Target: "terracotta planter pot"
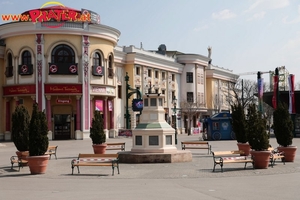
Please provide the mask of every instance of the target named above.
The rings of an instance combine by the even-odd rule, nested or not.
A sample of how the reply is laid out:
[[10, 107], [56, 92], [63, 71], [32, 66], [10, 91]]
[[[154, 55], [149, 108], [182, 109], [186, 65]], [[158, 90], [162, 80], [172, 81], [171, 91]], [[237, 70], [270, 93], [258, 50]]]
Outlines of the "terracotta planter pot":
[[241, 154], [241, 156], [246, 156], [250, 155], [251, 146], [247, 143], [237, 143], [238, 149], [244, 151], [244, 154]]
[[31, 174], [44, 174], [46, 171], [49, 159], [49, 155], [44, 155], [40, 156], [29, 156], [27, 157], [28, 161], [28, 164]]
[[105, 144], [94, 144], [92, 145], [94, 152], [94, 154], [104, 154], [106, 151], [107, 144], [103, 143]]
[[283, 151], [284, 153], [285, 158], [285, 162], [294, 162], [294, 161], [296, 154], [297, 146], [290, 146], [286, 147], [280, 147], [276, 148], [280, 151]]
[[254, 164], [254, 168], [259, 169], [267, 169], [269, 165], [270, 157], [271, 152], [269, 151], [250, 151], [250, 153], [252, 156]]

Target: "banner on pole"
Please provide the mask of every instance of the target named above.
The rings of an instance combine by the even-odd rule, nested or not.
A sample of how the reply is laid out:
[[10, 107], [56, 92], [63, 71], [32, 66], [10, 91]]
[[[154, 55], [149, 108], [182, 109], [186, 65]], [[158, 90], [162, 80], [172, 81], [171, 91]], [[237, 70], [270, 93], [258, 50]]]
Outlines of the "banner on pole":
[[294, 75], [292, 74], [290, 74], [288, 78], [289, 86], [289, 112], [290, 114], [294, 114], [296, 112], [295, 109], [295, 105], [294, 90]]

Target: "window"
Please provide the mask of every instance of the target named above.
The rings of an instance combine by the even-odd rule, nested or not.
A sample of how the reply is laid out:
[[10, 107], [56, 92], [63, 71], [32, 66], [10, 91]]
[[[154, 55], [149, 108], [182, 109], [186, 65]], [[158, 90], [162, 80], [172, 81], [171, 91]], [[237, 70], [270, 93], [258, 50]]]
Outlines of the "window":
[[166, 76], [165, 72], [162, 72], [161, 77], [162, 75], [162, 80], [163, 80], [167, 79], [165, 78]]
[[120, 98], [121, 100], [122, 96], [122, 86], [120, 85], [118, 85], [118, 98]]
[[194, 102], [193, 96], [193, 92], [187, 92], [187, 102]]
[[135, 69], [135, 73], [136, 75], [140, 75], [140, 67], [137, 67], [136, 65]]
[[27, 66], [32, 64], [31, 57], [31, 53], [28, 51], [24, 51], [22, 54], [22, 63], [23, 65], [27, 65]]
[[165, 90], [161, 90], [162, 94], [164, 95], [165, 94]]
[[150, 69], [148, 69], [148, 77], [152, 77], [152, 70]]
[[160, 98], [158, 99], [159, 105], [160, 106], [162, 106], [162, 98]]
[[150, 98], [150, 106], [157, 106], [156, 103], [156, 98]]
[[26, 51], [23, 52], [21, 56], [21, 63], [18, 67], [18, 74], [21, 75], [29, 75], [33, 74], [33, 67], [32, 63], [31, 54], [30, 52], [26, 50]]
[[172, 91], [172, 99], [170, 100], [173, 100], [175, 96], [175, 91]]
[[69, 46], [64, 44], [60, 44], [60, 45], [55, 46], [51, 53], [51, 63], [49, 63], [49, 75], [78, 75], [78, 63], [75, 63], [75, 53], [73, 49]]
[[159, 72], [157, 71], [155, 71], [155, 78], [159, 78]]
[[92, 74], [95, 76], [103, 76], [104, 74], [104, 67], [102, 65], [102, 57], [100, 53], [99, 52], [95, 52], [93, 55], [92, 62], [92, 66], [93, 64], [92, 69], [93, 67]]
[[172, 81], [175, 81], [175, 74], [172, 74]]
[[109, 78], [113, 78], [114, 75], [113, 70], [113, 62], [112, 55], [110, 55], [108, 61], [108, 76]]
[[10, 52], [8, 55], [8, 67], [12, 67], [13, 65], [12, 66], [13, 61], [12, 60], [12, 56]]
[[102, 61], [100, 53], [96, 52], [95, 52], [93, 56], [93, 66], [102, 66]]
[[166, 135], [166, 145], [172, 145], [172, 135]]
[[75, 63], [75, 54], [72, 48], [67, 45], [61, 44], [62, 45], [57, 45], [52, 51], [51, 58], [51, 62], [54, 63]]
[[203, 104], [204, 104], [204, 93], [201, 93], [200, 96], [200, 103]]
[[159, 92], [159, 90], [157, 89], [155, 89], [155, 93], [158, 94]]
[[193, 83], [193, 72], [187, 72], [186, 75], [186, 83]]
[[13, 65], [12, 64], [13, 62], [11, 53], [8, 53], [8, 58], [7, 56], [8, 62], [8, 67], [7, 65], [5, 73], [6, 77], [12, 77], [13, 75]]
[[149, 105], [148, 101], [149, 103], [149, 99], [147, 97], [145, 100], [144, 98], [143, 104], [144, 102], [144, 107], [148, 107]]

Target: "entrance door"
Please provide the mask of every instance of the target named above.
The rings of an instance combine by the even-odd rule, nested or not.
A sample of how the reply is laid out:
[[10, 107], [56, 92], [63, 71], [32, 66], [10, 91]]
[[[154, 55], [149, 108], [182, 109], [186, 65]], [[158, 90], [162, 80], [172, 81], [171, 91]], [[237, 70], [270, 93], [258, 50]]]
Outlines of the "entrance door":
[[71, 137], [71, 115], [67, 114], [57, 114], [55, 115], [54, 116], [54, 139], [57, 140], [61, 140], [70, 139]]

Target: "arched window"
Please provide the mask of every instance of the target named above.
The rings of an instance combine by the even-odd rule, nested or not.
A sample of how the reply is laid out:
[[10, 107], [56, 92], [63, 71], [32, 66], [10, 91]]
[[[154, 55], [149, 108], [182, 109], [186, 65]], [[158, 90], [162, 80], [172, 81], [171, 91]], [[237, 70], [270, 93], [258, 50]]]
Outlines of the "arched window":
[[102, 66], [102, 59], [100, 53], [96, 52], [95, 52], [93, 56], [93, 66]]
[[6, 77], [12, 77], [13, 75], [13, 63], [12, 54], [10, 53], [8, 53], [7, 58], [7, 65], [5, 73]]
[[102, 57], [100, 53], [99, 52], [95, 52], [93, 55], [93, 69], [92, 74], [95, 76], [102, 76], [105, 74], [103, 73], [104, 71], [102, 64]]
[[22, 53], [21, 58], [21, 63], [18, 67], [18, 74], [21, 75], [29, 75], [33, 74], [33, 68], [31, 54], [28, 50], [26, 50]]
[[70, 46], [63, 44], [59, 45], [57, 45], [52, 51], [51, 58], [51, 62], [54, 63], [75, 63], [75, 54], [73, 50]]
[[31, 53], [30, 52], [26, 50], [26, 52], [25, 50], [22, 54], [22, 64], [25, 65], [31, 65], [32, 63], [31, 57]]
[[112, 78], [114, 74], [113, 71], [113, 59], [112, 55], [110, 55], [108, 61], [108, 77], [111, 78]]
[[12, 67], [13, 65], [12, 66], [13, 61], [12, 60], [12, 56], [10, 52], [8, 55], [8, 67]]
[[78, 63], [75, 63], [75, 53], [73, 49], [69, 46], [64, 44], [60, 44], [55, 47], [54, 48], [51, 53], [51, 63], [49, 63], [49, 74], [52, 75], [78, 75]]

